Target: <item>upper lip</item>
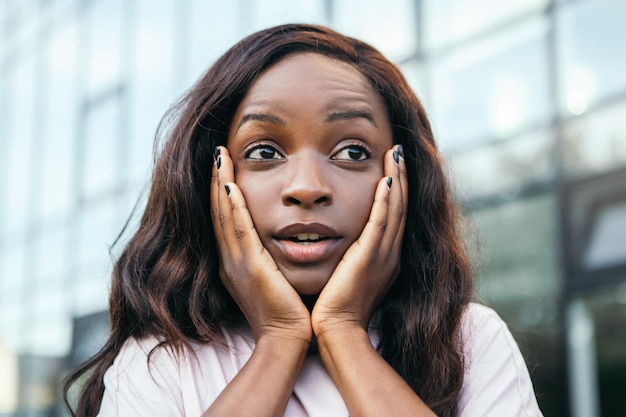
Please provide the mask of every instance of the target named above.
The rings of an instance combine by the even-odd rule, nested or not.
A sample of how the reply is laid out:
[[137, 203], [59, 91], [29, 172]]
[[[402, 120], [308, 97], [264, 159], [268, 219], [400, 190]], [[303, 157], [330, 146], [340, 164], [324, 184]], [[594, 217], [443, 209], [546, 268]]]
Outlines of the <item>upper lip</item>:
[[287, 239], [298, 235], [299, 234], [317, 234], [325, 238], [338, 238], [339, 234], [332, 227], [318, 223], [295, 223], [282, 228], [276, 233], [275, 237], [279, 239]]

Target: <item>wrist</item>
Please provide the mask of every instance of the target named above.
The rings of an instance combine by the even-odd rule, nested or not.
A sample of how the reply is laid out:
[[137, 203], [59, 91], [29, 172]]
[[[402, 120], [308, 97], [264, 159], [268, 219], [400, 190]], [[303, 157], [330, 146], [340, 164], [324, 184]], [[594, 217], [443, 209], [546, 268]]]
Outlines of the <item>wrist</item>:
[[337, 347], [346, 347], [363, 342], [369, 344], [371, 344], [367, 330], [355, 322], [352, 323], [345, 323], [322, 326], [316, 329], [315, 334], [320, 353], [324, 350], [331, 350]]
[[268, 319], [261, 322], [252, 323], [249, 321], [256, 343], [262, 340], [268, 343], [294, 343], [299, 342], [307, 345], [311, 342], [313, 335], [310, 316], [305, 318], [273, 319]]
[[317, 339], [321, 337], [321, 336], [329, 333], [338, 335], [355, 332], [357, 334], [363, 331], [366, 333], [367, 325], [353, 315], [327, 315], [315, 314], [312, 315], [312, 330]]
[[307, 351], [312, 339], [312, 332], [307, 332], [273, 331], [264, 333], [257, 338], [256, 343], [256, 347], [262, 349], [281, 351], [286, 349], [296, 351]]

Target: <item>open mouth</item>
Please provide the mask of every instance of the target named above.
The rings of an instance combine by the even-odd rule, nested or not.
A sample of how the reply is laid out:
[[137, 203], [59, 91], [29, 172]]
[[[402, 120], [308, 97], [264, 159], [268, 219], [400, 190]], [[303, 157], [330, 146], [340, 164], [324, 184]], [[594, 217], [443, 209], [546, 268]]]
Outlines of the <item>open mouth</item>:
[[283, 261], [298, 264], [311, 264], [323, 261], [334, 257], [336, 249], [341, 246], [343, 238], [338, 232], [331, 227], [320, 223], [295, 223], [284, 227], [277, 232], [272, 239], [280, 249]]
[[282, 261], [294, 264], [312, 264], [330, 259], [336, 258], [336, 249], [341, 246], [343, 240], [342, 236], [331, 227], [318, 223], [296, 223], [283, 228], [272, 238], [279, 248], [281, 255], [280, 257]]
[[326, 237], [316, 233], [300, 233], [291, 237], [287, 238], [291, 241], [301, 244], [310, 244], [319, 242], [326, 239]]

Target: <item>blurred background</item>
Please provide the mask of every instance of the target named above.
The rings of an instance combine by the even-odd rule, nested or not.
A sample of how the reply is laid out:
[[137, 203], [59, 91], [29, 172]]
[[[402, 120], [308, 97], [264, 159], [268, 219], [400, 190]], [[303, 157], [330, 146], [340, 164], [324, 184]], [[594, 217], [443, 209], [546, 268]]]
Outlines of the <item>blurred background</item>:
[[111, 262], [109, 249], [149, 181], [154, 131], [165, 111], [221, 53], [243, 36], [269, 25], [297, 21], [323, 24], [372, 43], [401, 67], [430, 114], [438, 140], [447, 159], [454, 188], [472, 226], [467, 236], [477, 261], [478, 300], [494, 307], [508, 323], [527, 360], [541, 408], [546, 416], [626, 416], [626, 123], [626, 0], [234, 0], [0, 0], [0, 417], [66, 416], [57, 396], [63, 375], [97, 350], [107, 332], [107, 293]]

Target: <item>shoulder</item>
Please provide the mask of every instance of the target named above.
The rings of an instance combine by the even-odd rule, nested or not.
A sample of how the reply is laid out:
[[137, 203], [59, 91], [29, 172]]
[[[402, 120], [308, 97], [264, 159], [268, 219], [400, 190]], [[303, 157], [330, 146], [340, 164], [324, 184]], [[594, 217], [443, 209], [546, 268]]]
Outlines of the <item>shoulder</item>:
[[141, 415], [168, 416], [200, 415], [217, 396], [245, 363], [253, 350], [253, 339], [246, 332], [222, 329], [220, 337], [206, 343], [189, 341], [185, 348], [177, 350], [156, 337], [130, 338], [125, 342], [112, 365], [107, 371], [104, 378], [105, 388], [100, 417], [123, 415], [133, 417]]
[[116, 358], [112, 368], [116, 368], [122, 372], [128, 369], [146, 368], [144, 365], [162, 369], [179, 369], [185, 366], [188, 362], [197, 361], [198, 355], [202, 357], [208, 355], [225, 355], [229, 356], [250, 353], [254, 347], [254, 337], [245, 329], [235, 329], [221, 328], [219, 335], [209, 342], [200, 342], [192, 340], [187, 340], [187, 345], [180, 349], [174, 349], [171, 344], [165, 342], [163, 338], [152, 336], [141, 338], [130, 337], [126, 340]]
[[491, 351], [492, 355], [498, 353], [495, 357], [505, 358], [506, 357], [518, 360], [522, 358], [517, 345], [507, 325], [497, 313], [489, 307], [475, 303], [470, 303], [467, 308], [462, 319], [461, 332], [466, 360], [472, 361], [483, 360], [488, 360], [490, 357], [485, 357], [486, 351]]
[[114, 362], [105, 375], [105, 383], [108, 388], [118, 389], [122, 386], [131, 382], [135, 384], [150, 382], [158, 383], [177, 379], [181, 357], [174, 350], [155, 337], [150, 337], [139, 339], [130, 337], [123, 345]]
[[172, 360], [175, 355], [172, 349], [167, 346], [163, 341], [153, 336], [143, 338], [136, 338], [132, 337], [126, 340], [119, 353], [115, 361], [118, 368], [122, 368], [126, 365], [131, 365], [140, 362], [155, 361], [166, 364]]
[[191, 340], [187, 340], [187, 345], [177, 349], [160, 338], [152, 336], [141, 338], [132, 337], [126, 340], [112, 365], [107, 373], [109, 380], [113, 377], [151, 378], [157, 382], [179, 380], [187, 375], [190, 370], [200, 370], [205, 369], [207, 364], [220, 362], [226, 359], [231, 360], [242, 355], [242, 361], [247, 360], [247, 354], [251, 354], [253, 343], [247, 334], [234, 330], [222, 329], [220, 336], [209, 342], [203, 343]]
[[467, 308], [462, 321], [462, 334], [465, 368], [465, 374], [460, 403], [463, 416], [485, 415], [540, 416], [530, 376], [520, 351], [506, 324], [493, 309], [473, 302]]
[[470, 303], [467, 307], [463, 315], [462, 322], [462, 332], [463, 340], [467, 343], [473, 341], [478, 337], [488, 334], [498, 333], [506, 329], [508, 329], [505, 323], [493, 309], [484, 305], [476, 303]]
[[179, 386], [180, 380], [180, 369], [178, 365], [180, 360], [173, 350], [162, 344], [160, 340], [152, 337], [142, 339], [130, 338], [123, 345], [114, 362], [105, 373], [104, 378], [105, 388], [98, 417], [103, 417], [123, 415], [133, 417], [148, 413], [154, 416], [184, 416], [184, 411], [182, 397], [182, 393]]
[[478, 365], [482, 366], [489, 363], [510, 360], [515, 364], [522, 359], [521, 353], [506, 324], [494, 310], [481, 304], [470, 303], [465, 311], [462, 322], [461, 333], [463, 344], [463, 351], [467, 369], [471, 377]]

